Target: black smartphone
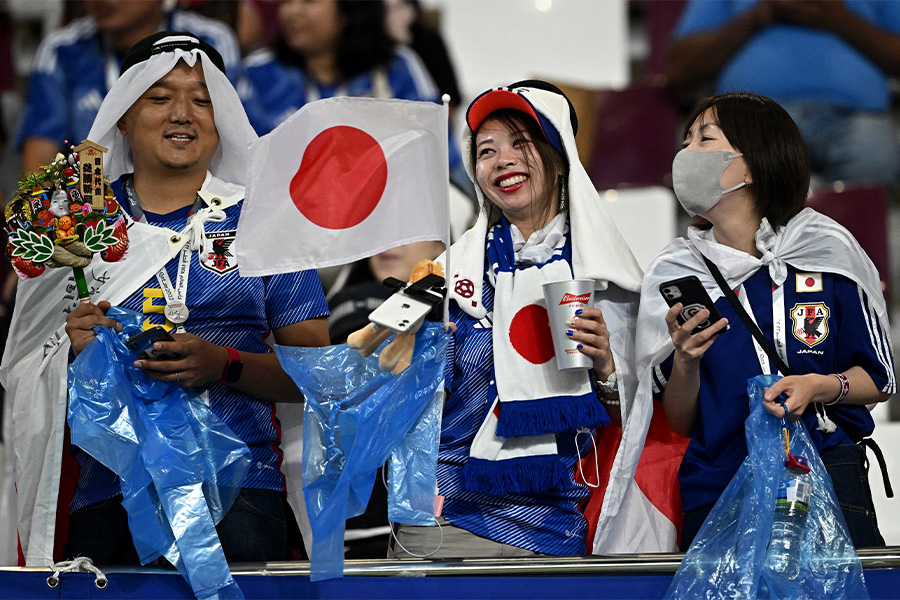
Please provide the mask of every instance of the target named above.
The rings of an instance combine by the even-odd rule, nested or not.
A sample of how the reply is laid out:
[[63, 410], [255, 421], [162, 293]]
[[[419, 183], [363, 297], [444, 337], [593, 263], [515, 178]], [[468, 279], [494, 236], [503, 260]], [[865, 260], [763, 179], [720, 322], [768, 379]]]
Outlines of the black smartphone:
[[169, 360], [177, 358], [177, 354], [167, 351], [160, 351], [154, 350], [153, 345], [156, 342], [176, 341], [162, 326], [155, 326], [127, 339], [125, 343], [129, 350], [138, 358], [160, 359]]
[[722, 318], [709, 295], [698, 278], [694, 275], [681, 278], [664, 282], [659, 286], [659, 290], [666, 302], [670, 307], [680, 302], [684, 306], [677, 318], [679, 324], [683, 324], [703, 309], [707, 309], [710, 316], [692, 331], [692, 335], [704, 330]]

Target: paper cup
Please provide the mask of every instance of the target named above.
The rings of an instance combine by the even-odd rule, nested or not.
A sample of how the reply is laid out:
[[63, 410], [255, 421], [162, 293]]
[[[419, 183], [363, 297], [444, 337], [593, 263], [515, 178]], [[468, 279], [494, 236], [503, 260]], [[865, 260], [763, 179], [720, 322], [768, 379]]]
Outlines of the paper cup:
[[558, 370], [562, 371], [573, 369], [590, 369], [593, 365], [593, 359], [579, 351], [577, 347], [578, 343], [566, 335], [566, 331], [573, 328], [566, 322], [575, 317], [575, 310], [592, 306], [592, 301], [595, 281], [590, 279], [579, 279], [544, 284], [543, 289], [549, 320], [553, 344]]

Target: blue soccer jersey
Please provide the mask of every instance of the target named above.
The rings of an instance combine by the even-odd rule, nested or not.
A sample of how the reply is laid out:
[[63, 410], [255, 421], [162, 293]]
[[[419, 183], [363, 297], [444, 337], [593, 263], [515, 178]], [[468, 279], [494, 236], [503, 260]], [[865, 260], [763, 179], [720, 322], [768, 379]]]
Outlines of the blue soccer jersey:
[[[84, 17], [51, 33], [43, 40], [36, 54], [16, 139], [16, 147], [20, 149], [26, 138], [39, 137], [57, 141], [62, 148], [64, 140], [76, 145], [86, 139], [101, 104], [109, 89], [118, 77], [122, 57], [107, 46], [92, 17]], [[237, 82], [240, 70], [240, 53], [235, 35], [224, 23], [190, 12], [177, 10], [168, 14], [160, 28], [172, 31], [188, 31], [212, 45], [222, 55], [230, 81]]]
[[[225, 208], [226, 219], [218, 223], [209, 221], [205, 224], [206, 234], [202, 250], [192, 253], [186, 301], [190, 313], [184, 329], [216, 345], [232, 347], [242, 352], [267, 353], [272, 351], [265, 341], [270, 331], [302, 321], [329, 315], [318, 276], [314, 270], [263, 277], [240, 277], [233, 249], [233, 245], [242, 203]], [[209, 386], [207, 392], [210, 409], [251, 449], [252, 464], [241, 487], [284, 490], [284, 479], [281, 472], [280, 427], [273, 403], [256, 399], [227, 385], [216, 383]], [[114, 496], [120, 492], [117, 476], [77, 448], [75, 454], [82, 468], [71, 510]], [[165, 300], [159, 281], [154, 276], [120, 305], [146, 315], [144, 328], [160, 324], [170, 330], [175, 328], [163, 315]], [[148, 223], [179, 231], [186, 227], [190, 206], [165, 215], [145, 213]], [[174, 284], [179, 259], [177, 255], [165, 268]], [[122, 197], [122, 186], [117, 182], [113, 187], [122, 205], [127, 209], [127, 204]]]
[[[886, 324], [879, 321], [868, 297], [856, 283], [842, 276], [829, 273], [802, 273], [790, 266], [784, 286], [784, 315], [787, 361], [794, 374], [843, 372], [853, 366], [864, 368], [881, 391], [892, 393], [896, 388], [892, 354]], [[750, 412], [746, 381], [762, 372], [748, 329], [724, 297], [717, 300], [716, 306], [729, 323], [729, 329], [720, 334], [701, 360], [698, 419], [679, 472], [684, 512], [714, 504], [747, 455], [744, 423]], [[830, 435], [817, 430], [814, 405], [810, 404], [802, 419], [818, 452], [843, 444], [854, 443], [873, 432], [874, 423], [867, 407], [848, 405], [831, 406], [825, 410], [838, 429]], [[774, 345], [773, 286], [767, 269], [760, 269], [743, 284], [754, 316], [762, 332]], [[671, 372], [671, 356], [654, 373], [655, 383], [662, 388]], [[777, 373], [777, 367], [770, 363], [770, 372]]]
[[[450, 320], [458, 325], [449, 347], [445, 379], [448, 396], [444, 407], [437, 473], [439, 493], [445, 497], [442, 514], [451, 523], [480, 536], [533, 551], [555, 555], [580, 555], [586, 552], [587, 521], [578, 506], [589, 497], [589, 488], [573, 481], [578, 461], [574, 431], [557, 434], [558, 454], [570, 472], [572, 483], [568, 490], [521, 495], [496, 496], [468, 492], [462, 487], [461, 472], [468, 459], [471, 445], [489, 410], [488, 390], [492, 379], [493, 349], [491, 317], [494, 299], [494, 289], [485, 280], [483, 300], [488, 316], [478, 321], [464, 313], [455, 303], [451, 305]], [[589, 451], [590, 443], [588, 436], [580, 436], [582, 456]]]

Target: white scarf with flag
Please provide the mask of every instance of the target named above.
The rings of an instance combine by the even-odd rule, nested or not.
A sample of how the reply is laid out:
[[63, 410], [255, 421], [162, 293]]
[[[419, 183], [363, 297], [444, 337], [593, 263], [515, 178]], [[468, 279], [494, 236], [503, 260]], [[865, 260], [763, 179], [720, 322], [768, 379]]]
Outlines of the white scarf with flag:
[[243, 276], [257, 276], [350, 263], [399, 245], [428, 240], [446, 240], [448, 233], [448, 182], [447, 107], [429, 102], [342, 97], [311, 102], [252, 145], [250, 182], [239, 224], [235, 249]]
[[504, 218], [488, 234], [487, 253], [490, 263], [488, 275], [495, 290], [493, 329], [494, 384], [489, 393], [490, 409], [471, 446], [469, 459], [461, 473], [466, 490], [499, 496], [566, 489], [570, 484], [568, 471], [557, 455], [556, 433], [604, 426], [609, 423], [609, 416], [597, 398], [584, 370], [559, 371], [556, 367], [543, 292], [543, 284], [571, 279], [571, 247], [567, 242], [566, 213], [554, 218], [544, 229], [535, 232], [517, 253], [513, 242], [519, 231]]
[[[652, 397], [636, 396], [637, 380], [633, 365], [636, 320], [642, 273], [627, 244], [614, 224], [601, 198], [580, 162], [577, 151], [567, 103], [563, 97], [545, 90], [521, 87], [513, 90], [526, 98], [559, 132], [570, 167], [567, 185], [569, 196], [569, 221], [572, 251], [571, 267], [573, 278], [595, 280], [595, 306], [601, 309], [610, 332], [610, 343], [616, 365], [623, 422], [623, 433], [606, 479], [602, 508], [596, 522], [597, 537], [587, 542], [595, 554], [637, 551], [628, 534], [634, 526], [644, 527], [642, 520], [646, 513], [644, 505], [634, 500], [640, 492], [633, 483], [644, 439], [652, 414]], [[448, 293], [464, 312], [477, 319], [483, 319], [488, 314], [482, 303], [486, 241], [490, 225], [483, 211], [475, 225], [450, 248], [450, 264], [445, 266], [449, 282]], [[470, 176], [474, 181], [474, 166], [471, 162], [471, 152], [463, 151], [464, 159]], [[466, 130], [464, 137], [469, 147], [473, 142], [472, 133]], [[538, 441], [531, 438], [518, 438], [523, 442]], [[484, 196], [478, 191], [479, 201], [483, 206]]]

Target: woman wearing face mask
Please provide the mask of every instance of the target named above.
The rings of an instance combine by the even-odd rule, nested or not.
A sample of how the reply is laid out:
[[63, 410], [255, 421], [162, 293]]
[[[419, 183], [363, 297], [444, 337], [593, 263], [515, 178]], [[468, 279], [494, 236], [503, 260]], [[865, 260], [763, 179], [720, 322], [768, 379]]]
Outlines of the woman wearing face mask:
[[[731, 93], [704, 99], [692, 111], [684, 132], [684, 148], [673, 161], [673, 181], [677, 197], [688, 214], [702, 218], [702, 224], [689, 227], [687, 238], [672, 241], [651, 264], [643, 284], [638, 332], [638, 369], [642, 371], [642, 392], [659, 391], [670, 427], [690, 440], [678, 473], [685, 516], [680, 549], [687, 550], [710, 510], [747, 455], [743, 423], [750, 413], [746, 379], [779, 370], [722, 293], [703, 257], [715, 264], [741, 303], [792, 373], [767, 390], [765, 406], [773, 415], [803, 421], [830, 474], [854, 543], [858, 546], [884, 545], [875, 518], [860, 440], [871, 434], [875, 425], [865, 405], [886, 400], [896, 389], [886, 308], [877, 271], [852, 236], [842, 226], [804, 206], [809, 182], [809, 160], [803, 139], [787, 113], [771, 99], [750, 93]], [[680, 326], [675, 320], [683, 305], [667, 306], [659, 292], [660, 283], [689, 275], [698, 276], [724, 318], [703, 331], [691, 334], [710, 314], [704, 309]], [[788, 399], [783, 406], [776, 400], [783, 392]]]
[[[394, 550], [398, 557], [427, 556], [434, 558], [585, 554], [588, 525], [578, 506], [588, 498], [589, 487], [576, 482], [579, 457], [591, 452], [591, 431], [609, 422], [608, 406], [614, 417], [626, 412], [635, 381], [631, 370], [632, 336], [641, 272], [627, 245], [612, 223], [578, 158], [573, 134], [578, 122], [569, 101], [557, 88], [543, 82], [529, 81], [487, 91], [474, 100], [467, 112], [466, 163], [483, 209], [476, 224], [451, 247], [448, 288], [451, 298], [450, 318], [457, 326], [449, 349], [445, 380], [446, 392], [437, 474], [438, 492], [444, 499], [440, 528], [400, 526]], [[580, 344], [580, 351], [592, 359], [593, 370], [558, 371], [553, 354], [541, 284], [574, 278], [594, 280], [594, 303], [570, 322], [569, 336]], [[621, 498], [622, 479], [612, 478], [606, 494]], [[592, 472], [584, 475], [596, 485], [597, 476]]]

